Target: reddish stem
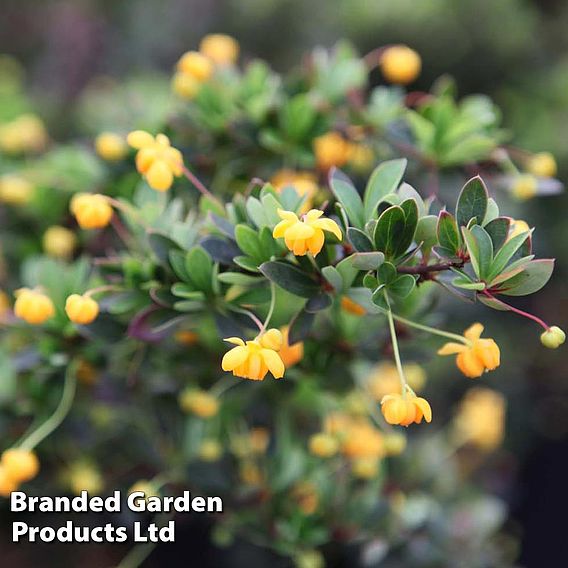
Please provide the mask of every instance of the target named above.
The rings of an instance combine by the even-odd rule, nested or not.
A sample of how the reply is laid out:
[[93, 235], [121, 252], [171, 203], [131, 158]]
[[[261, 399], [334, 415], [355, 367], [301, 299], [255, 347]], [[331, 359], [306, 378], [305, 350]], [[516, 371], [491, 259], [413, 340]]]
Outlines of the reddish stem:
[[488, 291], [484, 290], [482, 294], [504, 306], [509, 310], [517, 314], [532, 320], [541, 325], [547, 331], [551, 328], [542, 319], [534, 315], [514, 307], [499, 299], [494, 296]]
[[216, 200], [215, 196], [211, 193], [199, 179], [186, 167], [182, 165], [182, 170], [187, 179], [196, 187], [201, 194], [207, 196], [212, 199]]

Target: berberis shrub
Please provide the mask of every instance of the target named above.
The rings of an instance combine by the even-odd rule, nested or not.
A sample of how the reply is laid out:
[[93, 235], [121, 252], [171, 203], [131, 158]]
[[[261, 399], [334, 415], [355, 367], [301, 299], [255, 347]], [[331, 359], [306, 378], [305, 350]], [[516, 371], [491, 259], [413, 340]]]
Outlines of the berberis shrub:
[[[88, 143], [56, 144], [26, 105], [8, 104], [0, 125], [2, 226], [8, 292], [0, 297], [2, 334], [0, 357], [5, 451], [0, 462], [0, 492], [5, 496], [15, 489], [101, 493], [117, 487], [174, 495], [185, 489], [224, 497], [226, 513], [215, 517], [214, 541], [225, 546], [238, 536], [292, 557], [301, 566], [321, 566], [320, 545], [356, 541], [368, 555], [379, 554], [374, 543], [384, 542], [380, 554], [399, 554], [424, 530], [436, 532], [424, 559], [459, 554], [450, 528], [456, 515], [472, 516], [477, 532], [467, 544], [495, 557], [487, 538], [499, 527], [500, 503], [457, 476], [457, 449], [467, 444], [481, 454], [496, 450], [503, 439], [504, 397], [478, 382], [502, 364], [499, 346], [476, 321], [465, 331], [439, 326], [440, 316], [461, 300], [476, 303], [480, 320], [488, 308], [527, 317], [542, 327], [541, 344], [554, 349], [565, 341], [564, 331], [514, 306], [517, 297], [538, 292], [551, 277], [554, 261], [533, 255], [533, 228], [506, 214], [513, 202], [560, 190], [552, 155], [507, 150], [498, 108], [484, 95], [458, 99], [452, 81], [442, 77], [428, 94], [405, 89], [420, 74], [420, 56], [407, 46], [386, 46], [360, 58], [348, 44], [313, 52], [302, 67], [282, 77], [259, 59], [239, 65], [239, 44], [227, 36], [213, 35], [179, 59], [168, 96], [160, 79], [139, 78], [87, 91], [81, 109], [100, 134]], [[438, 402], [438, 384], [422, 397], [427, 375], [418, 361], [437, 355], [454, 356], [459, 373], [477, 381], [452, 419]], [[1, 95], [7, 100], [24, 100], [16, 79]], [[370, 72], [388, 84], [368, 89]], [[440, 308], [435, 298], [454, 296]], [[444, 489], [431, 483], [439, 475]], [[445, 513], [433, 505], [446, 502]]]

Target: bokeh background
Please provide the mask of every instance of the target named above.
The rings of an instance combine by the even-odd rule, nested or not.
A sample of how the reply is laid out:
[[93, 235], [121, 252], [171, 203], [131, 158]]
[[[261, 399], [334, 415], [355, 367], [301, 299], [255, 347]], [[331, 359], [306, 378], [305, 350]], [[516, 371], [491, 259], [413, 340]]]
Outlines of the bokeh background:
[[[427, 90], [435, 79], [446, 72], [456, 78], [461, 95], [478, 92], [489, 94], [503, 110], [505, 126], [515, 133], [514, 143], [533, 151], [550, 150], [558, 159], [561, 181], [568, 182], [568, 2], [561, 0], [396, 0], [161, 0], [1, 0], [0, 51], [16, 57], [26, 70], [26, 82], [39, 114], [46, 120], [51, 135], [59, 140], [92, 135], [96, 117], [88, 116], [88, 96], [99, 82], [152, 74], [167, 76], [181, 53], [196, 46], [204, 33], [225, 32], [237, 37], [246, 57], [262, 56], [278, 70], [287, 70], [315, 45], [332, 46], [340, 37], [350, 40], [362, 53], [391, 42], [406, 43], [421, 52], [424, 70], [415, 88]], [[488, 310], [481, 315], [493, 337], [499, 338], [505, 363], [487, 382], [508, 396], [509, 406], [506, 450], [488, 470], [485, 486], [506, 500], [512, 509], [507, 528], [520, 542], [519, 565], [529, 568], [560, 564], [568, 554], [564, 520], [568, 502], [568, 361], [565, 351], [551, 352], [540, 347], [535, 326], [506, 314], [498, 318]], [[535, 245], [537, 255], [557, 257], [556, 273], [545, 290], [533, 298], [521, 299], [516, 305], [539, 314], [564, 328], [568, 327], [568, 253], [567, 194], [535, 200], [522, 208], [525, 221], [538, 228]], [[222, 563], [202, 537], [206, 527], [186, 526], [192, 547], [183, 551], [170, 547], [157, 550], [148, 566], [174, 565], [181, 555], [203, 567]], [[464, 329], [474, 316], [469, 308], [453, 303], [450, 308], [456, 315], [451, 326]], [[450, 365], [432, 365], [432, 373], [448, 372]], [[510, 204], [509, 212], [515, 215], [515, 204]]]

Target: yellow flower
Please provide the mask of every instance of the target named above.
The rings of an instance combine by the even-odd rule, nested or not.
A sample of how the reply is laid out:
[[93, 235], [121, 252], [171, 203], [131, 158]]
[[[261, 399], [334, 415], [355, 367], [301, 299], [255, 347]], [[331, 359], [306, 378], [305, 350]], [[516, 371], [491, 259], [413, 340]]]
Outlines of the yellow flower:
[[332, 232], [340, 241], [342, 238], [342, 233], [336, 222], [327, 218], [322, 218], [323, 212], [319, 210], [312, 209], [300, 219], [295, 213], [288, 211], [278, 209], [278, 214], [283, 220], [276, 225], [273, 231], [273, 238], [280, 238], [284, 237], [286, 245], [296, 256], [303, 256], [309, 251], [313, 256], [317, 255], [323, 247], [325, 239], [324, 231]]
[[542, 333], [540, 337], [542, 345], [548, 348], [553, 349], [557, 348], [565, 342], [566, 336], [565, 332], [557, 326], [552, 326]]
[[128, 151], [127, 145], [123, 137], [113, 132], [103, 132], [96, 137], [95, 142], [95, 148], [98, 155], [105, 160], [110, 161], [120, 161], [125, 157]]
[[204, 419], [210, 418], [216, 415], [219, 409], [219, 402], [217, 398], [205, 391], [194, 389], [186, 389], [180, 394], [179, 399], [180, 406], [185, 412], [192, 413]]
[[456, 363], [461, 372], [466, 376], [470, 378], [476, 378], [481, 376], [484, 372], [493, 370], [499, 366], [500, 362], [500, 352], [499, 348], [493, 339], [482, 339], [481, 334], [485, 326], [479, 323], [475, 323], [464, 332], [465, 343], [460, 343], [450, 342], [444, 345], [438, 352], [439, 355], [450, 355], [457, 354]]
[[84, 229], [93, 229], [106, 227], [110, 222], [113, 215], [113, 210], [108, 200], [104, 195], [96, 194], [78, 193], [72, 199], [70, 205], [70, 211], [75, 217], [80, 227]]
[[177, 71], [193, 78], [200, 83], [204, 82], [209, 80], [214, 72], [214, 68], [211, 59], [201, 53], [194, 51], [188, 51], [182, 55], [177, 64]]
[[[389, 361], [385, 361], [374, 366], [367, 380], [367, 386], [374, 400], [379, 401], [388, 394], [393, 393], [402, 394], [400, 379], [395, 365]], [[426, 374], [423, 368], [416, 363], [408, 363], [403, 365], [404, 372], [408, 385], [415, 391], [419, 391], [423, 388], [426, 381]]]
[[353, 315], [362, 316], [366, 314], [366, 310], [360, 305], [347, 296], [342, 296], [341, 301], [341, 308], [345, 311]]
[[181, 72], [176, 72], [172, 79], [172, 89], [176, 95], [184, 99], [191, 100], [195, 98], [201, 87], [201, 83], [191, 75]]
[[511, 187], [511, 191], [513, 196], [522, 201], [530, 199], [536, 196], [538, 188], [538, 180], [533, 174], [521, 174], [516, 177]]
[[459, 411], [454, 420], [454, 430], [458, 440], [466, 441], [476, 446], [483, 451], [491, 451], [495, 449], [502, 443], [504, 432], [505, 410], [506, 406], [503, 396], [489, 388], [472, 388], [466, 394], [460, 405]]
[[13, 448], [3, 451], [0, 461], [0, 465], [3, 469], [6, 476], [18, 484], [31, 480], [38, 474], [40, 465], [37, 456], [33, 451], [22, 448]]
[[530, 229], [529, 225], [523, 220], [518, 220], [512, 219], [511, 225], [508, 237], [508, 241], [509, 240], [520, 234], [524, 233], [529, 231]]
[[317, 487], [313, 482], [307, 481], [302, 481], [294, 486], [292, 489], [292, 496], [301, 511], [306, 515], [311, 515], [317, 510], [319, 503], [319, 497]]
[[557, 165], [554, 156], [549, 152], [541, 152], [535, 154], [528, 160], [527, 167], [528, 172], [536, 176], [550, 178], [555, 177], [557, 173]]
[[339, 449], [339, 443], [336, 437], [326, 433], [322, 432], [309, 437], [309, 449], [312, 454], [319, 457], [326, 458], [334, 456]]
[[138, 150], [136, 157], [136, 166], [138, 171], [144, 176], [150, 187], [158, 191], [165, 191], [170, 188], [174, 180], [174, 176], [178, 177], [182, 175], [183, 171], [183, 158], [181, 152], [177, 149], [171, 146], [169, 138], [163, 134], [159, 134], [154, 137], [146, 131], [137, 130], [130, 133], [127, 138], [128, 144], [132, 147]]
[[23, 288], [15, 291], [16, 301], [14, 305], [14, 312], [16, 316], [31, 324], [38, 325], [43, 323], [52, 317], [55, 313], [55, 309], [52, 300], [46, 295], [38, 291], [27, 288]]
[[42, 240], [44, 251], [50, 256], [57, 258], [67, 259], [71, 257], [75, 248], [77, 240], [75, 234], [71, 230], [61, 226], [51, 226], [45, 232]]
[[290, 368], [298, 363], [303, 359], [304, 353], [304, 346], [303, 342], [298, 342], [294, 344], [290, 345], [288, 341], [289, 333], [289, 327], [285, 326], [280, 329], [282, 336], [282, 343], [279, 354], [286, 368]]
[[349, 156], [348, 161], [355, 170], [361, 172], [366, 172], [373, 166], [374, 158], [374, 154], [372, 149], [368, 145], [360, 143], [350, 143], [349, 148]]
[[334, 166], [340, 167], [348, 162], [350, 154], [350, 143], [342, 137], [338, 132], [329, 132], [314, 139], [313, 146], [317, 164], [319, 168], [325, 171]]
[[227, 371], [232, 371], [234, 376], [255, 380], [263, 380], [269, 370], [276, 379], [283, 377], [285, 369], [284, 363], [277, 352], [282, 347], [282, 333], [276, 329], [271, 329], [250, 342], [236, 337], [228, 338], [224, 341], [237, 345], [225, 354], [222, 361], [222, 370]]
[[68, 480], [71, 491], [78, 496], [82, 491], [86, 491], [91, 495], [97, 495], [103, 490], [104, 482], [100, 472], [91, 464], [82, 462], [79, 462], [72, 465], [68, 474]]
[[405, 45], [395, 45], [385, 49], [380, 58], [379, 62], [383, 75], [387, 81], [396, 84], [406, 85], [414, 81], [420, 73], [421, 69], [421, 59], [419, 54], [414, 50]]
[[224, 451], [222, 447], [217, 440], [211, 439], [205, 439], [200, 445], [198, 454], [200, 458], [204, 461], [209, 462], [213, 462], [218, 461]]
[[0, 125], [0, 150], [10, 154], [18, 154], [26, 152], [34, 152], [42, 150], [47, 145], [47, 133], [44, 124], [40, 118], [32, 114], [25, 114], [20, 116], [8, 123]]
[[362, 458], [379, 458], [383, 456], [385, 451], [383, 437], [381, 433], [369, 423], [365, 421], [353, 421], [349, 426], [341, 442], [341, 452], [347, 457], [351, 459]]
[[201, 42], [199, 48], [201, 53], [213, 61], [216, 65], [228, 65], [236, 63], [239, 53], [239, 43], [233, 38], [224, 34], [209, 34], [204, 37]]
[[352, 462], [351, 469], [353, 476], [358, 478], [366, 480], [376, 478], [379, 472], [379, 467], [380, 461], [375, 458], [358, 458]]
[[6, 469], [0, 464], [0, 496], [5, 497], [9, 497], [11, 492], [18, 490], [18, 483], [8, 475]]
[[15, 174], [7, 174], [0, 177], [0, 200], [11, 205], [24, 205], [28, 203], [32, 200], [35, 190], [34, 185], [22, 176]]
[[89, 296], [85, 295], [72, 294], [66, 299], [65, 310], [67, 315], [72, 322], [81, 325], [87, 325], [93, 322], [97, 317], [99, 313], [99, 306], [97, 302]]
[[423, 417], [429, 423], [432, 419], [432, 412], [429, 403], [424, 398], [416, 397], [412, 392], [408, 392], [403, 395], [399, 394], [387, 394], [381, 401], [381, 409], [384, 417], [389, 424], [407, 426], [412, 423], [421, 423]]

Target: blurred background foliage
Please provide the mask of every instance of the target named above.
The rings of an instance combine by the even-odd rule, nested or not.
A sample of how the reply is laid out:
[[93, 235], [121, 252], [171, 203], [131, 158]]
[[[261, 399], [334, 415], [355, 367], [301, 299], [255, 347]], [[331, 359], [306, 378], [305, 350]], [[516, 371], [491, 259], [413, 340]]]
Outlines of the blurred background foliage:
[[[536, 151], [550, 150], [558, 159], [561, 181], [568, 179], [568, 146], [565, 133], [568, 125], [568, 3], [562, 0], [419, 0], [161, 0], [3, 0], [0, 22], [0, 52], [15, 56], [26, 71], [26, 87], [34, 99], [29, 103], [46, 119], [51, 136], [62, 141], [81, 135], [86, 139], [105, 127], [96, 116], [98, 105], [92, 103], [99, 85], [139, 75], [139, 82], [125, 86], [155, 100], [156, 123], [167, 110], [168, 82], [152, 81], [152, 75], [168, 77], [181, 53], [196, 46], [203, 34], [220, 30], [239, 39], [245, 57], [262, 56], [278, 70], [288, 70], [304, 53], [316, 45], [333, 46], [339, 37], [348, 39], [363, 53], [390, 42], [406, 43], [419, 51], [423, 59], [423, 73], [414, 87], [426, 90], [442, 73], [455, 76], [461, 96], [479, 91], [490, 95], [503, 110], [505, 126], [515, 133], [514, 144]], [[508, 363], [486, 382], [507, 394], [509, 403], [507, 449], [499, 464], [493, 464], [486, 483], [507, 500], [513, 508], [512, 530], [522, 535], [524, 564], [530, 567], [557, 561], [567, 551], [562, 526], [551, 521], [562, 513], [568, 497], [564, 484], [568, 472], [568, 381], [565, 351], [551, 352], [540, 348], [533, 325], [508, 315], [497, 317], [488, 309], [480, 315], [494, 336], [502, 338], [503, 359]], [[568, 324], [568, 248], [564, 245], [568, 232], [565, 220], [568, 198], [566, 194], [532, 201], [523, 209], [526, 222], [537, 227], [536, 254], [557, 257], [557, 268], [549, 286], [540, 294], [518, 303], [565, 328]], [[453, 310], [460, 309], [451, 325], [460, 330], [473, 318], [473, 309], [452, 303]], [[433, 361], [429, 374], [439, 378], [451, 368], [442, 361]], [[467, 385], [448, 382], [457, 398]], [[1, 115], [17, 114], [24, 109], [0, 108]], [[105, 119], [120, 122], [120, 112]]]

